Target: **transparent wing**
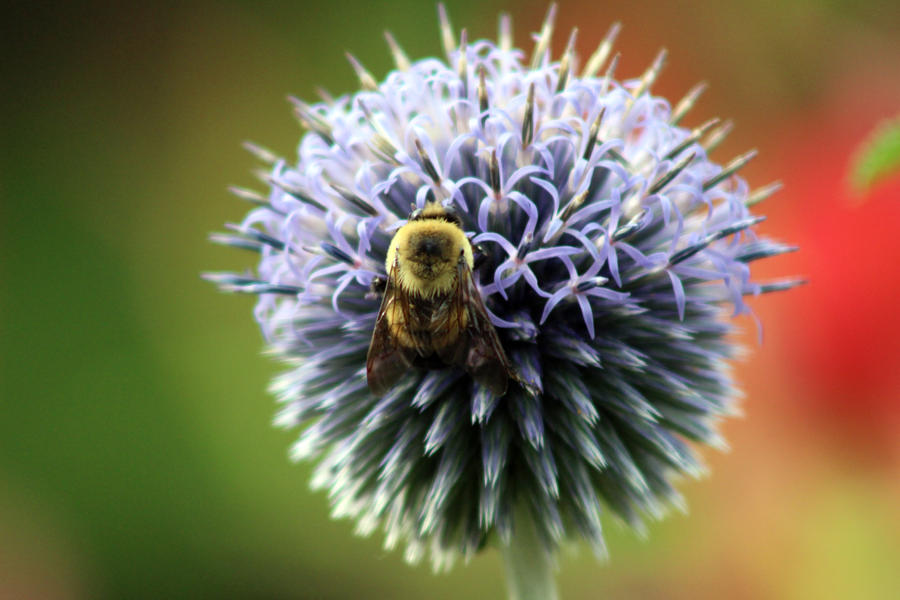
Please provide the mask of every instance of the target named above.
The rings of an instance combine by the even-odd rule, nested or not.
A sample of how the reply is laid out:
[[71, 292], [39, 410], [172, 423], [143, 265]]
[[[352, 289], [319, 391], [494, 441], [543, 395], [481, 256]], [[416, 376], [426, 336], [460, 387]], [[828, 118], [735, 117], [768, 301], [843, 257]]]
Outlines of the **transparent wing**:
[[397, 267], [395, 262], [388, 276], [383, 298], [377, 317], [367, 356], [367, 382], [372, 393], [377, 396], [382, 396], [395, 385], [402, 375], [412, 367], [413, 353], [399, 345], [391, 330], [388, 312], [398, 307], [408, 316], [408, 302], [395, 284]]
[[455, 364], [460, 364], [479, 383], [489, 388], [494, 394], [501, 396], [506, 393], [510, 376], [513, 376], [513, 370], [505, 353], [495, 328], [486, 310], [480, 293], [476, 286], [472, 272], [465, 260], [461, 257], [458, 268], [458, 290], [453, 301], [458, 303], [450, 313], [466, 320], [465, 325], [454, 352]]

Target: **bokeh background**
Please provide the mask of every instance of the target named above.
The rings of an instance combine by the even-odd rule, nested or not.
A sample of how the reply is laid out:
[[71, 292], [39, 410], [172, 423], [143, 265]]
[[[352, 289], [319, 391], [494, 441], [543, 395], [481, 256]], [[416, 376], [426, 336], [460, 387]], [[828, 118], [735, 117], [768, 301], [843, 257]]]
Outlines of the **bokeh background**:
[[[227, 184], [253, 185], [254, 160], [240, 146], [249, 138], [291, 158], [300, 135], [285, 97], [289, 93], [314, 100], [316, 85], [344, 94], [357, 86], [342, 51], [351, 50], [380, 78], [391, 66], [381, 31], [390, 28], [412, 58], [439, 53], [435, 6], [418, 0], [383, 3], [357, 2], [5, 3], [0, 35], [0, 443], [0, 598], [503, 598], [501, 561], [492, 550], [447, 575], [436, 576], [380, 549], [381, 540], [355, 538], [351, 523], [329, 521], [327, 499], [306, 489], [310, 466], [290, 464], [286, 453], [294, 434], [270, 427], [276, 404], [264, 389], [278, 366], [260, 355], [262, 340], [251, 317], [252, 298], [223, 296], [197, 277], [202, 269], [244, 269], [253, 257], [208, 244], [205, 234], [241, 217], [247, 207], [225, 193]], [[692, 512], [652, 525], [646, 540], [609, 521], [610, 562], [598, 565], [588, 550], [576, 548], [561, 559], [560, 586], [564, 598], [898, 598], [900, 589], [900, 176], [859, 197], [847, 191], [847, 169], [855, 149], [877, 122], [900, 112], [900, 4], [892, 1], [772, 0], [743, 4], [700, 2], [561, 2], [558, 24], [562, 31], [578, 25], [580, 56], [587, 57], [613, 20], [622, 20], [620, 76], [639, 75], [662, 45], [670, 49], [670, 64], [654, 91], [675, 100], [700, 79], [712, 87], [685, 123], [693, 127], [711, 116], [735, 117], [736, 130], [716, 152], [722, 162], [753, 146], [761, 155], [743, 173], [756, 186], [781, 178], [787, 187], [761, 207], [769, 217], [762, 230], [803, 250], [758, 266], [760, 278], [801, 274], [811, 281], [802, 289], [755, 299], [752, 305], [764, 325], [760, 343], [752, 319], [741, 320], [749, 353], [738, 369], [747, 417], [726, 423], [730, 454], [707, 453], [712, 477], [683, 485]], [[473, 37], [494, 36], [498, 11], [512, 12], [517, 44], [527, 49], [548, 5], [540, 0], [448, 2], [452, 22]]]

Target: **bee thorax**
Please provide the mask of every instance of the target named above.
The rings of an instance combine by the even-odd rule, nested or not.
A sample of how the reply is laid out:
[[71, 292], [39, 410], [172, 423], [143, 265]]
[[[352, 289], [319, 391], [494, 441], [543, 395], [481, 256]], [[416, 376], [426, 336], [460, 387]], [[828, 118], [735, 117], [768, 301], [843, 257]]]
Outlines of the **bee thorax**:
[[445, 252], [444, 248], [446, 244], [439, 240], [430, 237], [426, 237], [418, 241], [415, 252], [417, 256], [438, 258]]

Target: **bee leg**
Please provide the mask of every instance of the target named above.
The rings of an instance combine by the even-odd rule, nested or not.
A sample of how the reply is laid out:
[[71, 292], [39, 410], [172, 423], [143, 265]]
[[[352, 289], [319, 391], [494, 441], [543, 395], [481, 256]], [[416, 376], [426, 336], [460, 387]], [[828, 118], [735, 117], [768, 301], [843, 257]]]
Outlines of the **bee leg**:
[[540, 389], [527, 381], [521, 375], [517, 373], [513, 373], [511, 376], [513, 380], [517, 383], [523, 388], [526, 393], [535, 398], [539, 398], [543, 395]]
[[376, 298], [381, 297], [384, 293], [386, 288], [387, 280], [385, 277], [379, 276], [375, 276], [370, 285], [369, 293], [365, 296], [368, 298]]
[[482, 245], [478, 244], [472, 247], [473, 253], [473, 270], [478, 270], [486, 261], [488, 257]]

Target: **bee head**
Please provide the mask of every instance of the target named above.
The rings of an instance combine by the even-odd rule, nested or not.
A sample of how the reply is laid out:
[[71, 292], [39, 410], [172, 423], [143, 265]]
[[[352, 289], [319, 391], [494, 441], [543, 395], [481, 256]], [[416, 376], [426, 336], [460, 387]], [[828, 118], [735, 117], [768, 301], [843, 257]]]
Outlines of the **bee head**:
[[448, 222], [458, 227], [462, 226], [461, 219], [455, 210], [451, 207], [446, 207], [438, 202], [427, 203], [423, 208], [417, 208], [412, 211], [408, 219], [410, 221], [420, 221], [428, 219], [434, 219]]
[[400, 286], [406, 293], [431, 297], [449, 292], [456, 284], [460, 260], [465, 261], [471, 270], [473, 262], [471, 246], [461, 226], [461, 220], [455, 212], [444, 207], [439, 203], [428, 203], [423, 208], [415, 210], [410, 214], [407, 224], [398, 230], [391, 242], [386, 259], [386, 272], [396, 274]]

